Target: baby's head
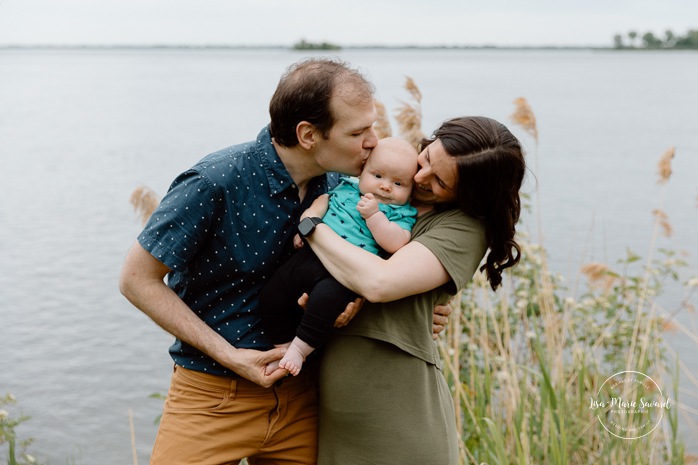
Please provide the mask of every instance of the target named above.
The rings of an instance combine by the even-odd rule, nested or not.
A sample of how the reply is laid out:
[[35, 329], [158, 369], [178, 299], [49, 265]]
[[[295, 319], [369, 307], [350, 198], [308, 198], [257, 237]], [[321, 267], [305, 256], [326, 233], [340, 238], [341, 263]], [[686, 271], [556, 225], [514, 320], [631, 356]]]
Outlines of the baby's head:
[[404, 205], [409, 201], [416, 172], [418, 168], [417, 159], [418, 153], [407, 141], [393, 137], [389, 137], [380, 140], [369, 156], [359, 177], [359, 189], [362, 194], [372, 193], [378, 202], [388, 204]]

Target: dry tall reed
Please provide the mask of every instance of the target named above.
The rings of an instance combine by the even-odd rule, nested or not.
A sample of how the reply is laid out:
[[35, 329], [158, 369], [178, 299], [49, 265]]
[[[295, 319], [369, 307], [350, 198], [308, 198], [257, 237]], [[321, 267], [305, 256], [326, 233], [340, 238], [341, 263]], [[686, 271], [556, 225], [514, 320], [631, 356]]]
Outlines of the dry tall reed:
[[392, 131], [390, 123], [388, 119], [386, 110], [385, 105], [378, 101], [375, 101], [375, 105], [377, 112], [377, 119], [374, 125], [374, 129], [376, 133], [378, 138], [381, 139], [392, 136]]
[[398, 109], [395, 117], [401, 136], [417, 149], [425, 135], [421, 128], [422, 124], [421, 101], [422, 97], [421, 93], [411, 77], [406, 78], [405, 88], [412, 98], [413, 103], [403, 102]]
[[141, 223], [145, 224], [159, 204], [159, 199], [157, 194], [153, 190], [146, 186], [138, 186], [132, 193], [130, 197], [130, 201], [139, 218]]

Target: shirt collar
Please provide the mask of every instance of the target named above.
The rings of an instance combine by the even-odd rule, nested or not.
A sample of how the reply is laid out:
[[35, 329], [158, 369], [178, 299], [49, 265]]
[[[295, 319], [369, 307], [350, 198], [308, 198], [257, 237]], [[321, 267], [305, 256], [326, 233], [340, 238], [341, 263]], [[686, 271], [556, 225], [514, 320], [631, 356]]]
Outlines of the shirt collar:
[[272, 195], [276, 195], [288, 188], [294, 185], [294, 182], [277, 153], [272, 143], [269, 128], [268, 126], [261, 130], [257, 137], [255, 149], [260, 156], [261, 162], [267, 177], [269, 187]]
[[[282, 192], [288, 188], [295, 187], [295, 183], [277, 153], [272, 143], [269, 128], [268, 126], [261, 130], [256, 140], [256, 150], [260, 155], [261, 162], [267, 177], [269, 187], [272, 195], [276, 195]], [[318, 195], [327, 191], [328, 185], [326, 174], [314, 178], [310, 181], [309, 192]]]

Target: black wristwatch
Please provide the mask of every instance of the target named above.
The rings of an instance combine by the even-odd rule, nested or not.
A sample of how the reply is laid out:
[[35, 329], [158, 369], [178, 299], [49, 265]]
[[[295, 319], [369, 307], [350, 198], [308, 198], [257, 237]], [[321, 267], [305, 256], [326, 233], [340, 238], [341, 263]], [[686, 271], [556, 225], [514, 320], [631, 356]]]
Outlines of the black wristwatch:
[[304, 238], [308, 237], [314, 232], [316, 225], [323, 223], [322, 219], [317, 217], [307, 217], [300, 221], [298, 226], [298, 230], [300, 235]]

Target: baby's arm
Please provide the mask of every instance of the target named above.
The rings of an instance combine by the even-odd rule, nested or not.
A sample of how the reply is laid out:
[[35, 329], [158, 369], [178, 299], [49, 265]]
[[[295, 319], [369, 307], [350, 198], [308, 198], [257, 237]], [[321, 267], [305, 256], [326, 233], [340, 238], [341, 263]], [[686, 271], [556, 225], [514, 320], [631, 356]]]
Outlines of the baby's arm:
[[396, 223], [389, 221], [385, 214], [378, 209], [378, 204], [373, 195], [369, 193], [363, 196], [357, 205], [357, 209], [365, 220], [367, 225], [378, 245], [388, 253], [393, 253], [408, 243], [411, 237], [411, 233]]

